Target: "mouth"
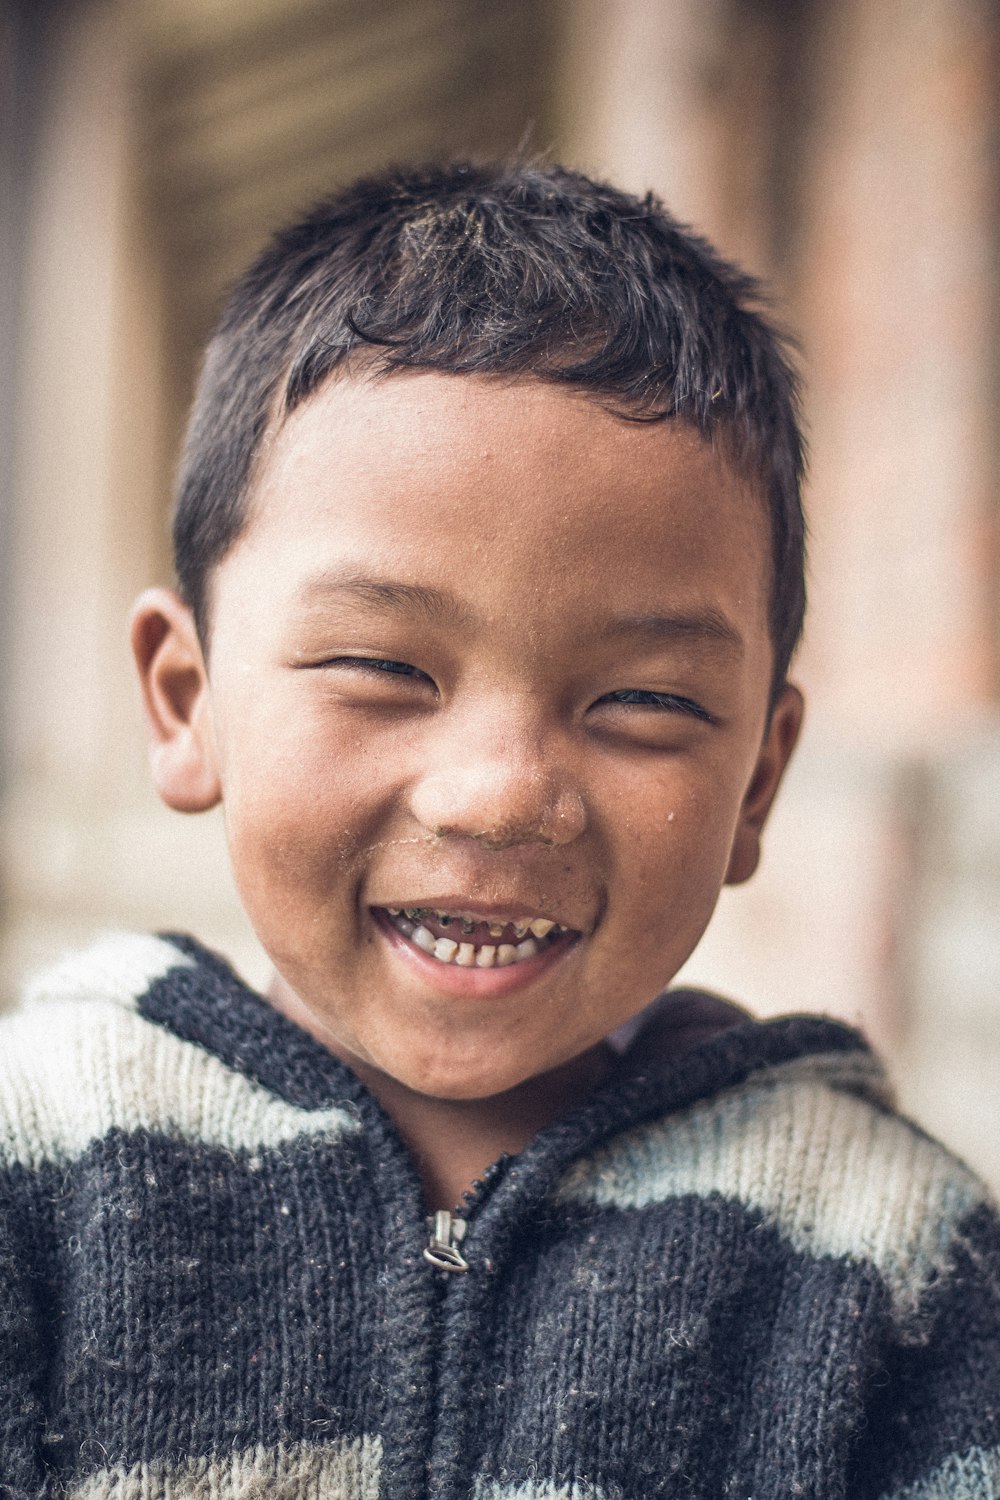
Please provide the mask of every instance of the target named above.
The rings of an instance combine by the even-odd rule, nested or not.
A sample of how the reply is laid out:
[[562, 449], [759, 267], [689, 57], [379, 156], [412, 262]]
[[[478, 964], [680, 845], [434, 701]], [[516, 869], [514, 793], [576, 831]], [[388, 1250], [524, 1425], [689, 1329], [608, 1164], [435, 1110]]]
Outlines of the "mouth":
[[446, 988], [478, 993], [484, 986], [491, 994], [500, 984], [504, 988], [530, 980], [576, 943], [583, 934], [538, 912], [488, 912], [417, 905], [371, 907], [375, 921], [394, 945], [431, 978], [435, 973]]

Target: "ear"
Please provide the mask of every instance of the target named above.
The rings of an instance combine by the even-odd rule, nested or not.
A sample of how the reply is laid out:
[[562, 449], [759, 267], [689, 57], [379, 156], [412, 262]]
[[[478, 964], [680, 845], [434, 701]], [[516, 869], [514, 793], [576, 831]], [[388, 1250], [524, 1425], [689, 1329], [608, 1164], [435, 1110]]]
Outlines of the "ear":
[[761, 834], [783, 774], [796, 744], [801, 728], [804, 711], [804, 701], [801, 693], [794, 685], [785, 683], [775, 703], [750, 783], [742, 804], [725, 880], [725, 884], [739, 884], [749, 879], [757, 868], [761, 850]]
[[175, 593], [162, 587], [143, 592], [133, 608], [130, 636], [140, 681], [149, 740], [149, 755], [154, 784], [161, 799], [171, 808], [186, 812], [205, 811], [220, 802], [221, 790], [212, 731], [208, 676], [192, 612]]

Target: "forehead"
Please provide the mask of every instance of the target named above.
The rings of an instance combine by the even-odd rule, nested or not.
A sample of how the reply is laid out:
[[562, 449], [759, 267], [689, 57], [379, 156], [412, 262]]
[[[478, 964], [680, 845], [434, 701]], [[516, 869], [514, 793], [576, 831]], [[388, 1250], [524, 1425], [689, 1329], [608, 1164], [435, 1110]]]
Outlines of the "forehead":
[[577, 489], [578, 474], [594, 476], [621, 519], [625, 487], [632, 487], [629, 506], [636, 520], [643, 507], [671, 495], [676, 504], [702, 478], [739, 496], [749, 532], [761, 534], [766, 551], [769, 520], [760, 488], [731, 464], [723, 447], [711, 444], [686, 422], [634, 420], [607, 410], [593, 394], [534, 379], [413, 371], [333, 378], [272, 428], [262, 447], [250, 496], [250, 519], [278, 503], [284, 524], [294, 524], [295, 515], [280, 504], [307, 471], [311, 482], [324, 467], [331, 481], [376, 488], [382, 483], [403, 481], [404, 488], [463, 467], [481, 481], [534, 483], [539, 511], [559, 505], [563, 492]]
[[268, 587], [286, 586], [298, 599], [314, 577], [339, 564], [458, 594], [469, 606], [510, 610], [528, 604], [543, 617], [546, 594], [555, 613], [569, 597], [597, 611], [616, 602], [640, 609], [667, 602], [740, 614], [743, 629], [766, 629], [770, 563], [768, 522], [763, 498], [716, 449], [685, 423], [629, 421], [602, 408], [592, 396], [539, 381], [409, 371], [383, 378], [337, 378], [296, 408], [268, 438], [250, 498], [248, 524], [221, 571], [256, 557], [269, 571]]

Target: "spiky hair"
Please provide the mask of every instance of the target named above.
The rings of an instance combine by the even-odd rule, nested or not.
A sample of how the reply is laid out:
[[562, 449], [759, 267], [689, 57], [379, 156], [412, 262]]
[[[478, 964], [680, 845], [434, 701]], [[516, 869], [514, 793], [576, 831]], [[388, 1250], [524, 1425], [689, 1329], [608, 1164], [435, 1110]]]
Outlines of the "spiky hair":
[[179, 584], [205, 638], [208, 630], [207, 581], [246, 524], [248, 498], [263, 437], [350, 359], [378, 375], [408, 369], [540, 379], [590, 393], [625, 420], [682, 420], [725, 447], [728, 457], [765, 498], [771, 527], [771, 619], [775, 686], [780, 686], [801, 630], [805, 604], [803, 522], [800, 495], [803, 461], [796, 378], [786, 341], [769, 320], [757, 282], [720, 258], [706, 242], [681, 227], [653, 195], [640, 199], [555, 165], [459, 163], [397, 170], [356, 182], [277, 235], [233, 289], [207, 351], [180, 469], [173, 539]]

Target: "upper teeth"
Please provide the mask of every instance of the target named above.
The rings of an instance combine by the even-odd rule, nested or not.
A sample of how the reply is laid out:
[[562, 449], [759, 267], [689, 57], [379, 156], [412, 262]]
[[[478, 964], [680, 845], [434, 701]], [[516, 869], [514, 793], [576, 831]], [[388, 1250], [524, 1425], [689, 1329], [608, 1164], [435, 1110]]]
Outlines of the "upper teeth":
[[510, 927], [518, 941], [494, 945], [463, 942], [447, 937], [437, 937], [424, 923], [424, 918], [435, 918], [440, 925], [447, 926], [453, 921], [460, 922], [465, 935], [485, 920], [474, 915], [436, 911], [425, 908], [386, 908], [400, 931], [420, 948], [443, 963], [469, 967], [500, 967], [522, 961], [539, 953], [539, 943], [553, 932], [558, 935], [563, 929], [550, 919], [538, 918], [513, 922], [495, 921], [485, 923], [491, 937], [499, 937]]

